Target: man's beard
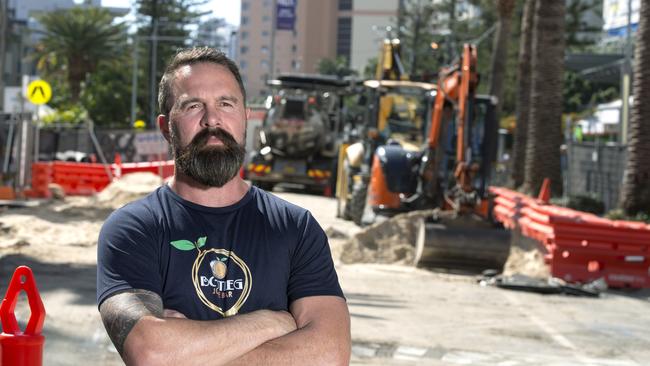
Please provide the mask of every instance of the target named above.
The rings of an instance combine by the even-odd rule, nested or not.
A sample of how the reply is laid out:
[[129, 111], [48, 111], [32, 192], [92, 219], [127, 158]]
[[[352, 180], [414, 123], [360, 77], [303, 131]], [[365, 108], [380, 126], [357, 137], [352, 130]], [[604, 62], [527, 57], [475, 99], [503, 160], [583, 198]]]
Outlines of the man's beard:
[[[186, 147], [182, 147], [180, 134], [176, 124], [172, 122], [171, 145], [176, 167], [180, 172], [202, 185], [212, 187], [222, 187], [238, 173], [243, 163], [245, 155], [245, 147], [239, 144], [230, 133], [218, 127], [214, 128], [203, 128]], [[211, 136], [217, 137], [224, 145], [206, 145]]]

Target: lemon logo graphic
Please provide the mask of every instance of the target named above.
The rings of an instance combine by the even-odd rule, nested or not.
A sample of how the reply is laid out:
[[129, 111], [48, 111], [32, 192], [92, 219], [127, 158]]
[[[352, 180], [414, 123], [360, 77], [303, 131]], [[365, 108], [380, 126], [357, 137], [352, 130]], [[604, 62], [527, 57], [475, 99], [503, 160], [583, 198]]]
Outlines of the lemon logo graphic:
[[[187, 240], [180, 240], [169, 242], [173, 247], [182, 251], [198, 251], [192, 267], [192, 281], [197, 295], [204, 305], [225, 317], [236, 315], [247, 299], [250, 293], [252, 280], [251, 272], [246, 263], [233, 252], [225, 249], [200, 249], [206, 245], [207, 237], [200, 237], [194, 242]], [[215, 304], [216, 299], [236, 298], [235, 303], [227, 309]]]
[[210, 261], [210, 267], [215, 277], [219, 279], [223, 279], [226, 276], [227, 268], [226, 264], [220, 259], [218, 259]]

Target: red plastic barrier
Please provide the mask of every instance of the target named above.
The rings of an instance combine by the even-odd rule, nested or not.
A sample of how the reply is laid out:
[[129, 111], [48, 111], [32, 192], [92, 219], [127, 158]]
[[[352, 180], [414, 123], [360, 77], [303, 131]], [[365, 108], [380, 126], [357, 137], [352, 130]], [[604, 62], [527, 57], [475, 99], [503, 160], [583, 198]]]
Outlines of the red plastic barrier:
[[[11, 366], [42, 366], [42, 356], [45, 337], [41, 334], [45, 317], [45, 310], [32, 273], [31, 268], [24, 266], [20, 266], [15, 270], [0, 308], [0, 319], [4, 331], [0, 335], [0, 347], [1, 351], [0, 365]], [[24, 331], [20, 331], [14, 312], [20, 290], [26, 292], [31, 312], [30, 318]]]
[[162, 178], [166, 178], [174, 174], [174, 161], [163, 161], [136, 163], [115, 163], [106, 167], [102, 164], [92, 163], [61, 162], [56, 161], [44, 163], [40, 162], [32, 164], [32, 188], [29, 193], [29, 197], [49, 198], [51, 194], [48, 187], [51, 182], [60, 185], [67, 195], [91, 195], [102, 191], [111, 181], [106, 169], [108, 168], [113, 177], [120, 177], [127, 174], [138, 172], [150, 172], [156, 174], [162, 173]]
[[[490, 193], [494, 196], [493, 217], [508, 228], [521, 230], [522, 234], [541, 243], [547, 254], [545, 258], [550, 266], [551, 274], [570, 282], [587, 282], [603, 277], [610, 287], [650, 287], [650, 227], [647, 223], [605, 219], [593, 214], [548, 204], [539, 199], [534, 199], [512, 190], [501, 187], [490, 187]], [[547, 198], [548, 191], [539, 197]]]

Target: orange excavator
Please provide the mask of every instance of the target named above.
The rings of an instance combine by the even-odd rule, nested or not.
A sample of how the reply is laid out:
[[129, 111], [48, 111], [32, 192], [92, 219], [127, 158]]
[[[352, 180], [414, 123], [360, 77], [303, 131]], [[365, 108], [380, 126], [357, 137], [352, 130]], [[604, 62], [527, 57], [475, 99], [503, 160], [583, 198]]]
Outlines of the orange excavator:
[[[441, 70], [436, 84], [389, 80], [366, 81], [365, 85], [372, 91], [368, 111], [377, 118], [368, 118], [365, 139], [348, 146], [340, 161], [348, 168], [348, 189], [339, 189], [339, 215], [361, 224], [372, 224], [378, 216], [390, 216], [400, 212], [422, 209], [438, 208], [442, 214], [422, 224], [418, 250], [420, 259], [435, 258], [429, 262], [477, 262], [476, 258], [483, 258], [478, 265], [487, 268], [495, 268], [504, 263], [508, 247], [503, 245], [503, 234], [497, 233], [498, 238], [486, 247], [469, 249], [457, 244], [460, 234], [467, 236], [467, 225], [485, 241], [494, 235], [487, 220], [488, 212], [487, 188], [492, 162], [496, 159], [497, 126], [494, 116], [495, 97], [477, 95], [476, 91], [480, 80], [477, 70], [477, 54], [475, 46], [465, 43], [461, 57], [451, 66]], [[405, 93], [407, 82], [413, 88], [417, 86], [422, 93]], [[432, 248], [437, 254], [431, 257], [425, 253]], [[344, 172], [338, 176], [340, 181], [345, 181]]]

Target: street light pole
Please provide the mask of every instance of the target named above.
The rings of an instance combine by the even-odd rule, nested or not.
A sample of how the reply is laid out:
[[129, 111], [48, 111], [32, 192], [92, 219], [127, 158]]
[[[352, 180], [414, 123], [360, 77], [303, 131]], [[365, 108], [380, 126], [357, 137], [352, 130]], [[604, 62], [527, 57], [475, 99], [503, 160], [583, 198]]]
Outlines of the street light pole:
[[132, 81], [131, 100], [131, 125], [135, 122], [136, 118], [137, 98], [137, 87], [138, 53], [138, 36], [136, 32], [133, 37], [133, 50], [132, 54], [133, 62]]
[[627, 5], [627, 9], [628, 11], [627, 16], [626, 37], [622, 75], [621, 96], [621, 114], [620, 133], [619, 140], [622, 145], [627, 144], [629, 118], [630, 114], [630, 109], [629, 100], [631, 92], [632, 66], [631, 67], [632, 49], [631, 28], [632, 0], [628, 0]]
[[156, 79], [157, 69], [156, 71], [157, 63], [157, 36], [158, 20], [155, 16], [153, 20], [152, 41], [151, 65], [150, 86], [150, 114], [149, 123], [155, 126], [156, 108], [155, 106], [156, 102]]

